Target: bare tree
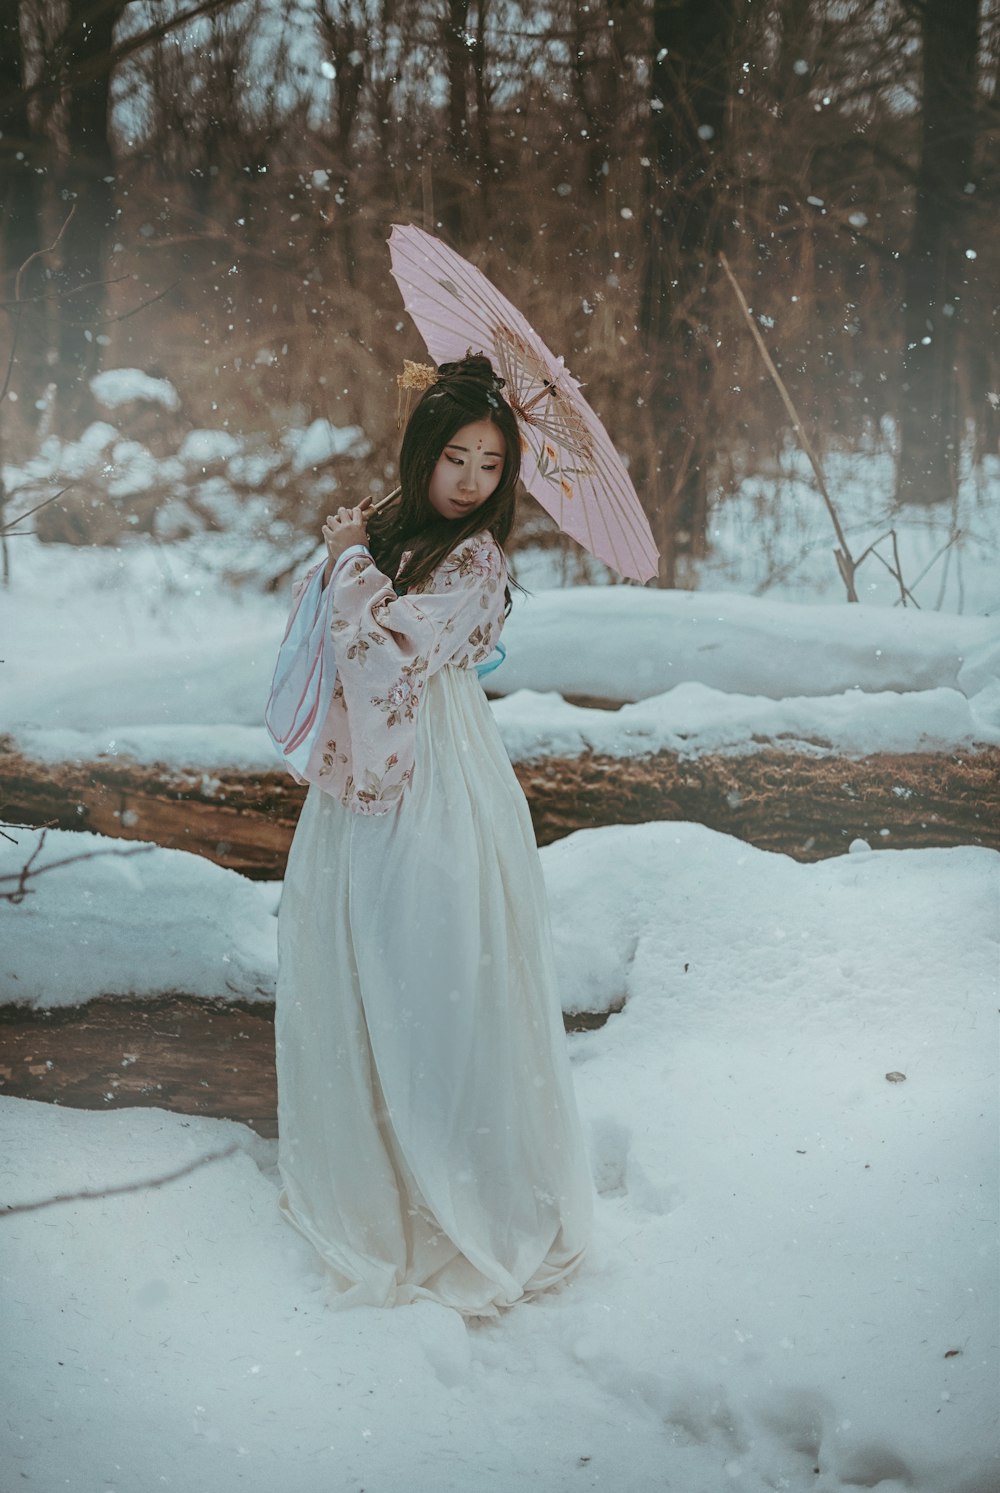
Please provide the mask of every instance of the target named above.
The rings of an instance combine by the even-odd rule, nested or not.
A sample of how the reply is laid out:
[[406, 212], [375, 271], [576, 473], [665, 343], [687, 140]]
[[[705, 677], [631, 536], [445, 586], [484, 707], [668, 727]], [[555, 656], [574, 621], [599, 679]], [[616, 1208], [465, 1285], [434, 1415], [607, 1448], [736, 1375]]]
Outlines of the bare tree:
[[903, 353], [896, 500], [933, 504], [953, 500], [957, 485], [962, 438], [956, 358], [965, 291], [971, 277], [963, 239], [973, 181], [976, 135], [976, 75], [979, 38], [979, 0], [924, 0], [919, 9], [922, 46], [921, 148], [913, 232], [906, 262], [905, 291], [905, 340]]
[[[20, 31], [20, 0], [0, 0], [0, 273], [11, 297], [19, 269], [35, 255], [41, 244], [38, 185], [47, 164], [46, 149], [29, 116], [26, 88], [26, 60]], [[15, 314], [24, 318], [19, 340], [16, 396], [22, 421], [30, 425], [37, 424], [36, 406], [47, 379], [44, 351], [44, 316], [38, 305], [27, 300], [38, 282], [39, 260], [32, 264], [35, 272], [27, 281], [22, 276], [21, 303]]]
[[651, 365], [650, 402], [658, 438], [654, 469], [643, 474], [656, 495], [652, 504], [665, 568], [660, 581], [673, 586], [677, 550], [703, 555], [706, 547], [708, 460], [714, 436], [705, 417], [712, 367], [702, 309], [707, 283], [722, 245], [721, 217], [725, 136], [730, 97], [737, 0], [654, 0], [650, 82], [651, 196], [646, 219], [646, 257], [640, 321]]
[[43, 60], [41, 86], [35, 91], [34, 106], [43, 116], [45, 132], [55, 145], [57, 193], [64, 203], [76, 203], [76, 211], [61, 241], [52, 274], [53, 289], [58, 293], [54, 376], [62, 430], [81, 429], [95, 414], [88, 378], [99, 367], [101, 325], [106, 312], [105, 263], [107, 240], [115, 218], [115, 161], [109, 133], [110, 91], [114, 32], [124, 7], [124, 0], [66, 0]]
[[468, 27], [470, 0], [440, 0], [439, 28], [447, 82], [446, 125], [446, 163], [444, 171], [438, 170], [437, 213], [446, 232], [455, 243], [464, 239], [464, 200], [469, 168], [470, 146], [468, 87], [471, 58], [468, 42]]

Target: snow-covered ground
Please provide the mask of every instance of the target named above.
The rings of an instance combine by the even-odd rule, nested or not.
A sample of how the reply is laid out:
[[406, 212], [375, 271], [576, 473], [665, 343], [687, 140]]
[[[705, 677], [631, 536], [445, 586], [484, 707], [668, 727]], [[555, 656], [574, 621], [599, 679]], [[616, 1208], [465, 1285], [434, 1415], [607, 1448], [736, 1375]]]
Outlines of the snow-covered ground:
[[9, 827], [0, 838], [0, 893], [17, 890], [22, 867], [31, 862], [26, 895], [21, 901], [0, 900], [0, 1002], [45, 1007], [75, 1005], [102, 995], [156, 996], [183, 992], [207, 999], [274, 999], [276, 964], [276, 914], [280, 883], [256, 883], [189, 852], [86, 833]]
[[[891, 430], [887, 429], [883, 450], [832, 451], [823, 458], [827, 483], [854, 561], [860, 562], [855, 579], [859, 601], [868, 606], [900, 607], [900, 584], [892, 572], [897, 556], [904, 581], [919, 609], [974, 615], [996, 614], [1000, 601], [1000, 514], [997, 501], [1000, 459], [988, 456], [979, 468], [965, 467], [954, 509], [893, 506], [894, 465]], [[685, 588], [777, 597], [809, 605], [844, 602], [846, 592], [834, 558], [835, 532], [805, 455], [790, 446], [767, 473], [745, 477], [735, 492], [711, 495], [708, 528], [710, 552], [705, 560], [687, 563], [681, 581]], [[605, 583], [612, 577], [601, 563], [572, 548], [563, 554], [529, 553], [519, 557], [518, 580], [531, 587]]]
[[[507, 660], [487, 678], [505, 744], [516, 758], [594, 750], [628, 755], [663, 747], [690, 753], [742, 750], [756, 739], [858, 756], [874, 751], [949, 750], [1000, 741], [1000, 623], [995, 618], [840, 604], [807, 605], [777, 598], [615, 586], [580, 586], [516, 596], [504, 633]], [[167, 547], [137, 538], [117, 548], [84, 550], [23, 539], [15, 551], [12, 585], [0, 595], [0, 634], [4, 641], [2, 727], [38, 757], [81, 758], [128, 753], [140, 759], [209, 768], [225, 763], [261, 768], [276, 762], [261, 721], [289, 599], [222, 582], [228, 537], [215, 535]], [[585, 710], [565, 703], [565, 694], [639, 703], [619, 712]]]
[[[182, 429], [199, 412], [187, 410], [173, 385], [135, 369], [109, 369], [92, 381], [92, 390], [109, 415], [71, 443], [50, 434], [35, 457], [2, 470], [12, 513], [24, 512], [68, 483], [117, 509], [128, 524], [131, 506], [154, 504], [153, 532], [162, 541], [192, 535], [225, 556], [227, 569], [245, 573], [298, 542], [274, 500], [294, 482], [294, 491], [316, 497], [337, 492], [337, 501], [356, 501], [349, 475], [332, 465], [338, 458], [364, 456], [372, 448], [360, 427], [336, 427], [321, 418], [303, 425], [304, 411], [288, 411], [286, 425], [268, 436], [246, 437], [221, 428]], [[977, 468], [965, 463], [954, 508], [894, 507], [893, 431], [887, 423], [879, 446], [828, 452], [823, 461], [828, 486], [858, 570], [855, 583], [862, 603], [899, 607], [900, 587], [892, 571], [897, 556], [904, 581], [920, 609], [977, 615], [995, 613], [1000, 602], [1000, 504], [1000, 458], [987, 455]], [[834, 559], [835, 533], [806, 456], [792, 444], [770, 461], [770, 471], [745, 477], [734, 493], [717, 492], [710, 497], [708, 559], [689, 564], [682, 583], [692, 589], [773, 596], [811, 605], [843, 601], [845, 593]], [[602, 584], [613, 578], [601, 563], [571, 546], [565, 553], [525, 550], [518, 557], [517, 578], [531, 587]], [[175, 415], [174, 452], [158, 456], [113, 424], [141, 406]]]
[[[90, 1113], [1, 1097], [0, 1199], [9, 1204], [160, 1176], [233, 1142], [235, 1151], [160, 1187], [0, 1217], [5, 1486], [135, 1493], [161, 1487], [294, 1493], [613, 1489], [620, 1493], [881, 1489], [885, 1493], [996, 1493], [1000, 1480], [994, 1389], [997, 1381], [996, 1052], [1000, 855], [981, 849], [866, 851], [804, 866], [693, 824], [653, 824], [581, 832], [542, 850], [565, 1009], [621, 1010], [600, 1029], [568, 1038], [599, 1198], [595, 1242], [581, 1274], [563, 1291], [476, 1327], [435, 1306], [330, 1313], [310, 1247], [276, 1212], [275, 1146], [241, 1125], [144, 1109]], [[517, 574], [537, 595], [514, 600], [494, 711], [510, 753], [744, 750], [754, 735], [823, 752], [950, 750], [1000, 741], [1000, 645], [995, 613], [999, 508], [968, 485], [937, 612], [943, 555], [916, 588], [926, 610], [896, 609], [881, 565], [866, 561], [860, 608], [841, 602], [821, 506], [793, 466], [784, 491], [746, 489], [717, 515], [720, 543], [694, 594], [594, 585], [559, 589], [550, 556], [522, 553]], [[171, 545], [140, 537], [91, 551], [11, 539], [12, 586], [0, 593], [0, 727], [38, 755], [87, 758], [100, 752], [201, 767], [275, 762], [260, 721], [288, 599], [226, 577], [274, 569], [277, 538], [264, 494], [238, 504], [233, 483], [266, 480], [271, 458], [210, 430], [172, 457], [174, 478], [231, 523]], [[0, 1000], [57, 1006], [107, 994], [272, 995], [277, 885], [257, 885], [184, 853], [53, 831], [37, 864], [102, 851], [34, 878], [24, 902], [0, 901]], [[879, 529], [880, 457], [831, 471], [859, 551]], [[901, 554], [911, 584], [941, 543], [941, 519], [901, 515]], [[278, 456], [286, 464], [333, 455], [331, 430], [303, 428]], [[17, 846], [0, 837], [0, 878], [21, 868], [39, 833], [16, 829]], [[141, 453], [125, 448], [110, 481], [160, 480]], [[614, 713], [569, 707], [565, 693], [634, 702]], [[53, 473], [85, 457], [52, 449]]]
[[[966, 466], [953, 512], [910, 505], [898, 511], [893, 508], [894, 460], [887, 431], [886, 447], [879, 452], [831, 452], [823, 459], [827, 482], [855, 561], [875, 543], [877, 553], [864, 560], [856, 576], [858, 595], [864, 604], [899, 606], [899, 586], [889, 568], [894, 559], [890, 531], [894, 531], [903, 578], [921, 609], [972, 614], [996, 613], [1000, 601], [1000, 514], [997, 510], [1000, 461], [992, 455], [977, 470]], [[804, 454], [791, 447], [784, 452], [775, 475], [746, 478], [734, 500], [718, 499], [712, 507], [709, 528], [713, 554], [697, 567], [690, 580], [702, 588], [721, 588], [821, 602], [843, 600], [844, 590], [833, 557], [834, 531]]]
[[[998, 1486], [996, 1403], [996, 944], [1000, 856], [973, 848], [853, 854], [806, 867], [694, 825], [659, 824], [583, 831], [542, 850], [565, 1005], [604, 1009], [626, 1000], [603, 1028], [568, 1038], [598, 1194], [595, 1241], [581, 1274], [564, 1290], [481, 1325], [434, 1306], [330, 1313], [310, 1247], [277, 1213], [276, 1147], [241, 1125], [146, 1109], [94, 1113], [2, 1098], [5, 1203], [159, 1177], [235, 1141], [235, 1152], [159, 1187], [2, 1217], [5, 1465], [9, 1485], [94, 1493], [171, 1487], [245, 1493], [365, 1488], [373, 1493], [612, 1489], [623, 1493], [881, 1489], [885, 1493], [987, 1493]], [[139, 910], [139, 875], [150, 903], [173, 897], [175, 919], [147, 919], [149, 980], [170, 964], [187, 921], [186, 973], [199, 952], [211, 972], [225, 947], [258, 946], [268, 889], [252, 888], [208, 926], [206, 875], [222, 886], [239, 878], [176, 851], [108, 863], [126, 923]], [[28, 937], [23, 963], [61, 977], [73, 943], [65, 933], [52, 955]], [[131, 950], [104, 943], [108, 985], [124, 989], [136, 977]], [[11, 913], [44, 918], [58, 909], [57, 870], [38, 879], [38, 904]]]

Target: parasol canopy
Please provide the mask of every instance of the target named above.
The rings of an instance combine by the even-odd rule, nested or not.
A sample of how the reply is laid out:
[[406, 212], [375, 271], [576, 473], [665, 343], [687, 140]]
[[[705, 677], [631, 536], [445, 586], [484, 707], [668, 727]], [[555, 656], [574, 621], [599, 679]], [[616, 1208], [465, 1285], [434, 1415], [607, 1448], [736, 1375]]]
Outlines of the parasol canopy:
[[644, 582], [657, 575], [659, 557], [647, 519], [627, 472], [600, 420], [582, 395], [578, 383], [520, 313], [481, 272], [433, 236], [413, 226], [393, 225], [389, 241], [392, 270], [407, 308], [436, 364], [462, 359], [468, 352], [484, 352], [505, 382], [504, 394], [517, 417], [522, 446], [521, 476], [525, 486], [565, 533], [622, 576]]

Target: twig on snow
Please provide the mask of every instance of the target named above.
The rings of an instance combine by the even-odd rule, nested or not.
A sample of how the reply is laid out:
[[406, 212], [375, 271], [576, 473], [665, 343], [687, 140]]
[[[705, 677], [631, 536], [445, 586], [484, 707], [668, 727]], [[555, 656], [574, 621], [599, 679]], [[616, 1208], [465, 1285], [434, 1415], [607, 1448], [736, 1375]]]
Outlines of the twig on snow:
[[[38, 843], [19, 872], [0, 875], [0, 900], [6, 900], [15, 905], [19, 904], [33, 891], [26, 885], [29, 879], [61, 867], [82, 861], [109, 855], [124, 857], [147, 853], [156, 848], [152, 845], [139, 845], [126, 850], [113, 847], [84, 852], [40, 866], [33, 865], [44, 845], [47, 829], [42, 829]], [[12, 891], [2, 891], [3, 883], [17, 883]]]
[[154, 1189], [183, 1176], [208, 1163], [225, 1158], [240, 1148], [237, 1142], [233, 1142], [224, 1148], [208, 1153], [173, 1171], [151, 1179], [99, 1189], [82, 1189], [76, 1192], [60, 1194], [28, 1203], [0, 1205], [0, 1218], [37, 1210], [60, 1203], [103, 1198], [143, 1190]]

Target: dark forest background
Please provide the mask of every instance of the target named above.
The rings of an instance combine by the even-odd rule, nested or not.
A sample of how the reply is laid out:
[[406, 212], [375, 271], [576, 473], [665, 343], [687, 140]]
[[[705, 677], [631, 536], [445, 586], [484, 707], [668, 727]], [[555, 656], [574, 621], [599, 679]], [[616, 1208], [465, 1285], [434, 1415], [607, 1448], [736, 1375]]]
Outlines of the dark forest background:
[[[390, 275], [386, 239], [392, 221], [417, 222], [473, 260], [515, 301], [576, 375], [628, 460], [663, 556], [660, 584], [675, 585], [684, 558], [705, 554], [709, 507], [749, 473], [771, 470], [789, 438], [789, 418], [752, 342], [718, 258], [725, 253], [817, 449], [892, 447], [898, 503], [953, 504], [961, 464], [997, 449], [1000, 124], [1000, 16], [982, 0], [560, 0], [539, 7], [500, 0], [319, 0], [293, 5], [264, 0], [0, 0], [0, 186], [3, 208], [0, 438], [6, 455], [23, 459], [49, 430], [70, 438], [98, 416], [87, 381], [101, 367], [135, 366], [173, 381], [187, 426], [263, 432], [319, 416], [364, 427], [373, 449], [353, 474], [359, 488], [389, 480], [397, 446], [395, 377], [403, 358], [424, 356]], [[315, 527], [315, 503], [296, 508], [303, 531]]]

